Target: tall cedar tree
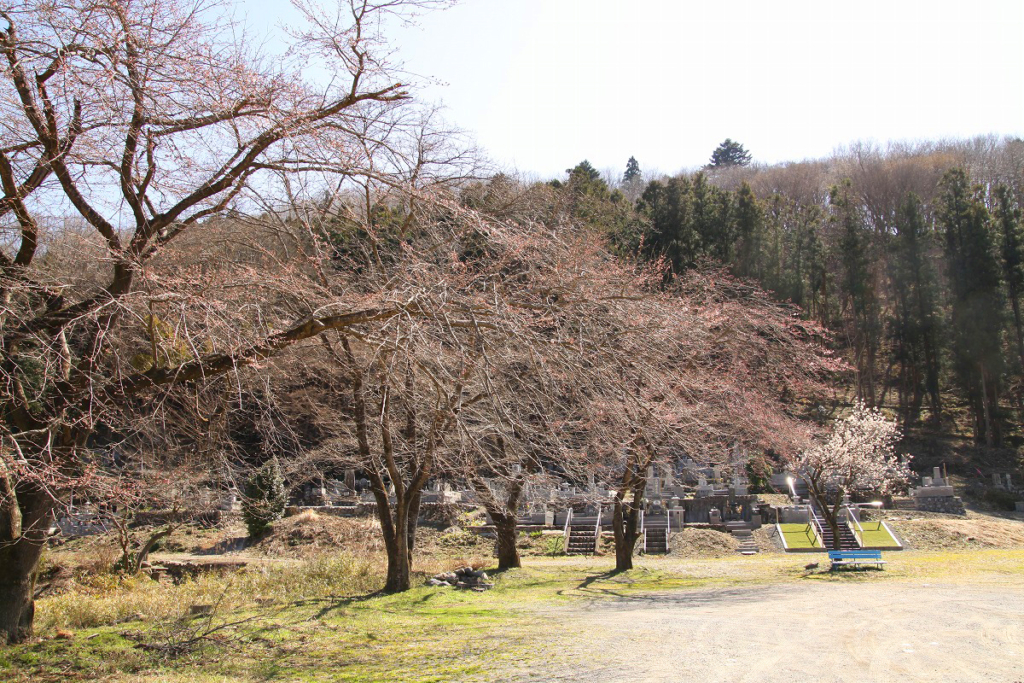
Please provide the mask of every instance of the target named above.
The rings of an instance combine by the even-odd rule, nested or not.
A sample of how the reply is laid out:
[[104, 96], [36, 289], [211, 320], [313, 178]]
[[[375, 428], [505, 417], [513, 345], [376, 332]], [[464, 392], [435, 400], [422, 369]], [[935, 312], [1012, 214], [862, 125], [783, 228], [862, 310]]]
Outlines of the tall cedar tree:
[[622, 181], [624, 184], [629, 183], [635, 179], [639, 179], [642, 175], [638, 162], [632, 155], [627, 162], [626, 170], [623, 175]]
[[914, 193], [908, 193], [898, 211], [895, 220], [896, 234], [890, 266], [895, 301], [890, 327], [895, 362], [899, 364], [898, 389], [900, 412], [906, 425], [918, 420], [925, 395], [927, 395], [932, 418], [937, 420], [941, 411], [941, 398], [939, 389], [940, 357], [939, 335], [941, 320], [939, 308], [938, 278], [931, 256], [932, 234], [925, 221], [920, 200]]
[[995, 188], [995, 220], [1001, 239], [1002, 264], [1008, 298], [1012, 309], [1017, 347], [1017, 354], [1021, 364], [1021, 370], [1024, 371], [1024, 334], [1021, 317], [1021, 297], [1024, 293], [1024, 231], [1022, 233], [1021, 212], [1008, 187], [1001, 184]]
[[832, 219], [839, 234], [840, 259], [842, 264], [841, 284], [843, 300], [842, 306], [844, 325], [847, 336], [854, 350], [858, 388], [858, 397], [870, 407], [875, 403], [875, 374], [880, 326], [880, 310], [872, 275], [869, 248], [869, 234], [859, 208], [855, 202], [851, 184], [848, 180], [831, 190]]
[[756, 196], [748, 183], [744, 182], [736, 194], [736, 198], [734, 215], [737, 243], [735, 251], [735, 272], [742, 277], [761, 277], [759, 258], [762, 248], [762, 241], [764, 237], [764, 214]]
[[996, 257], [989, 218], [980, 187], [972, 186], [964, 170], [956, 168], [945, 173], [940, 184], [942, 191], [938, 201], [938, 221], [945, 239], [945, 249], [951, 295], [951, 317], [954, 370], [973, 411], [976, 442], [992, 446], [1001, 444], [1002, 428], [998, 402], [1003, 364], [1001, 345], [1003, 299], [1000, 284], [1000, 268]]

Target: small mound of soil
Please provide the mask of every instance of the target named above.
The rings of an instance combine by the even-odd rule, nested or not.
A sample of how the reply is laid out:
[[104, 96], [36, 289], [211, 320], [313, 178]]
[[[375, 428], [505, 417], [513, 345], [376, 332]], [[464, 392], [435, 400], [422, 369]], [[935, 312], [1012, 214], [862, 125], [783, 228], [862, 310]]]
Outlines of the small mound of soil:
[[753, 535], [754, 539], [757, 544], [759, 552], [764, 553], [778, 553], [785, 552], [778, 535], [778, 531], [775, 525], [765, 525], [758, 529], [753, 531]]
[[262, 555], [291, 557], [313, 555], [323, 550], [343, 548], [355, 552], [376, 552], [384, 549], [379, 525], [376, 520], [363, 518], [342, 518], [325, 515], [300, 514], [292, 517], [287, 517], [275, 522], [270, 530], [252, 545], [251, 549]]
[[495, 539], [493, 535], [484, 535], [456, 526], [452, 526], [443, 531], [439, 531], [425, 527], [420, 527], [417, 532], [417, 543], [421, 551], [443, 554], [450, 553], [472, 553], [489, 555], [493, 552], [495, 545]]
[[670, 555], [680, 557], [718, 557], [730, 555], [735, 553], [738, 545], [738, 540], [729, 533], [706, 528], [687, 527], [680, 531], [672, 534]]

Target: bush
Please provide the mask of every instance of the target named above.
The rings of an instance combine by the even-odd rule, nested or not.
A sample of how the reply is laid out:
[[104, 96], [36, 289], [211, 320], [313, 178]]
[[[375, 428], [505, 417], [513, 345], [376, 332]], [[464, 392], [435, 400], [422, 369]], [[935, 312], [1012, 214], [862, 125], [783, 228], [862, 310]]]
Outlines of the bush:
[[257, 469], [245, 486], [241, 503], [242, 513], [250, 537], [254, 538], [265, 532], [277, 520], [283, 516], [286, 504], [286, 493], [278, 459], [274, 457]]
[[991, 488], [985, 490], [982, 495], [982, 499], [997, 510], [1011, 511], [1015, 511], [1015, 504], [1018, 499], [1017, 495], [1007, 490]]

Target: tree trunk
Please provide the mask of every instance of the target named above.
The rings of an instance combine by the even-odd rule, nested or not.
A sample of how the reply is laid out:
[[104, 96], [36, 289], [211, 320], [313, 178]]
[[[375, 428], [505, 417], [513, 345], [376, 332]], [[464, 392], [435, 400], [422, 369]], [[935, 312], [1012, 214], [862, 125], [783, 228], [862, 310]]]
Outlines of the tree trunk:
[[828, 514], [826, 514], [826, 521], [833, 534], [832, 546], [831, 550], [841, 550], [841, 542], [838, 522]]
[[983, 438], [986, 445], [992, 447], [994, 444], [993, 422], [989, 403], [989, 394], [986, 379], [986, 371], [983, 365], [979, 362], [979, 371], [981, 387], [981, 394], [980, 398], [981, 410], [983, 421], [982, 427], [983, 431]]
[[396, 498], [393, 512], [386, 487], [376, 472], [369, 471], [371, 486], [377, 505], [377, 515], [381, 525], [381, 529], [387, 555], [387, 576], [383, 592], [394, 593], [406, 591], [411, 587], [411, 556], [409, 541], [407, 509], [410, 502], [405, 496]]
[[494, 521], [496, 530], [498, 566], [499, 571], [521, 567], [521, 559], [516, 545], [517, 535], [517, 518], [513, 515], [491, 512], [491, 516]]
[[1020, 296], [1016, 289], [1015, 283], [1011, 280], [1010, 283], [1010, 297], [1014, 319], [1014, 326], [1016, 334], [1017, 347], [1017, 351], [1021, 364], [1022, 370], [1024, 370], [1024, 324], [1022, 324], [1022, 318], [1020, 308]]
[[411, 498], [407, 520], [407, 531], [408, 537], [407, 544], [410, 566], [411, 569], [412, 556], [415, 546], [415, 539], [418, 526], [418, 522], [421, 498], [421, 491], [417, 490], [409, 494]]
[[411, 554], [409, 550], [409, 542], [407, 514], [403, 509], [402, 501], [396, 501], [396, 510], [394, 528], [394, 532], [390, 534], [385, 534], [385, 544], [387, 551], [387, 576], [383, 592], [390, 593], [403, 592], [411, 588]]
[[[20, 516], [19, 524], [3, 524], [0, 536], [0, 644], [23, 640], [32, 634], [34, 614], [34, 593], [36, 573], [39, 560], [46, 543], [47, 533], [53, 520], [54, 510], [52, 500], [43, 492], [27, 492], [21, 491], [15, 500], [11, 495], [4, 503], [5, 520], [13, 521]], [[20, 502], [20, 511], [14, 508]]]
[[20, 572], [13, 571], [5, 565], [0, 571], [0, 639], [5, 643], [15, 643], [23, 640], [32, 634], [34, 614], [34, 576], [24, 580]]
[[635, 546], [639, 536], [637, 525], [639, 509], [639, 501], [627, 504], [620, 500], [616, 500], [614, 506], [613, 521], [616, 561], [616, 571], [626, 571], [633, 568], [632, 558]]

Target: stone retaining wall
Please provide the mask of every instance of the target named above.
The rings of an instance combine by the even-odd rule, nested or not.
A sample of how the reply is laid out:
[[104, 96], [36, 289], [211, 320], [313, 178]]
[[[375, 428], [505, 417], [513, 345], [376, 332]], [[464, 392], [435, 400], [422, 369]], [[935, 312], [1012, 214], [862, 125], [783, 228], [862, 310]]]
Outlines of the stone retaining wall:
[[961, 498], [956, 496], [924, 496], [915, 498], [915, 507], [917, 510], [950, 514], [965, 515], [966, 512]]
[[[751, 517], [756, 511], [757, 495], [733, 496], [725, 496], [707, 496], [698, 498], [686, 499], [679, 501], [685, 510], [685, 520], [686, 524], [695, 523], [710, 523], [709, 514], [712, 507], [717, 508], [722, 514], [723, 521], [738, 519], [744, 521], [751, 521]], [[734, 504], [738, 508], [738, 515], [727, 512]]]

